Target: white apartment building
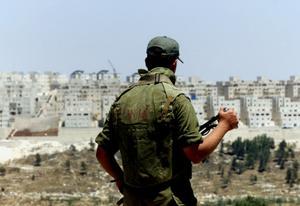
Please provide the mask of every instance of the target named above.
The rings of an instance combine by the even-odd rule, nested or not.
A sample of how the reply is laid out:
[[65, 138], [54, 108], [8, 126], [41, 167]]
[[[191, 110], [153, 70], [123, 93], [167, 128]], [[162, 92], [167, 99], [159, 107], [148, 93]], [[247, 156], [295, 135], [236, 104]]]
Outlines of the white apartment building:
[[253, 86], [252, 84], [251, 86], [251, 81], [247, 81], [241, 80], [237, 77], [231, 77], [230, 76], [229, 81], [223, 82], [217, 82], [218, 94], [218, 95], [223, 96], [225, 96], [226, 99], [233, 99], [249, 95], [255, 96], [259, 95], [254, 93], [255, 92]]
[[4, 90], [8, 99], [9, 105], [8, 109], [10, 114], [12, 118], [16, 116], [25, 116], [29, 117], [35, 116], [37, 111], [39, 110], [38, 105], [36, 101], [41, 96], [49, 94], [50, 88], [51, 78], [53, 78], [53, 73], [50, 72], [42, 74], [35, 72], [26, 73], [26, 74], [19, 72], [6, 72], [8, 73], [2, 72], [4, 73], [0, 73], [0, 80], [2, 84], [0, 90]]
[[203, 124], [209, 117], [207, 115], [207, 110], [209, 106], [208, 103], [208, 98], [205, 96], [199, 96], [195, 99], [191, 99], [191, 102], [195, 110], [196, 114], [199, 124]]
[[89, 78], [88, 74], [85, 74], [83, 70], [77, 70], [73, 71], [70, 75], [70, 80], [75, 79], [84, 81], [88, 79]]
[[275, 97], [277, 98], [273, 98], [274, 104], [274, 118], [279, 126], [283, 128], [287, 128], [300, 127], [300, 101], [293, 101], [292, 102], [290, 98], [282, 97]]
[[132, 75], [126, 77], [126, 81], [131, 84], [134, 83], [138, 82], [139, 78], [140, 80], [140, 75], [136, 72], [137, 73], [133, 73]]
[[10, 122], [9, 106], [9, 102], [6, 93], [7, 92], [2, 89], [0, 89], [0, 94], [2, 98], [0, 100], [0, 128], [5, 128], [10, 126]]
[[66, 127], [72, 128], [81, 127], [79, 128], [88, 127], [97, 127], [97, 123], [91, 118], [93, 117], [91, 111], [92, 106], [92, 102], [90, 101], [82, 101], [78, 100], [76, 101], [72, 101], [72, 103], [70, 104], [65, 105], [65, 114], [63, 118], [65, 128]]
[[218, 90], [217, 86], [200, 80], [198, 77], [194, 76], [195, 77], [189, 77], [187, 82], [184, 78], [177, 78], [176, 82], [176, 86], [183, 92], [191, 98], [192, 100], [202, 96], [217, 96], [218, 94]]
[[245, 97], [241, 98], [241, 113], [240, 117], [241, 121], [250, 127], [270, 127], [275, 126], [275, 124], [273, 120], [272, 115], [273, 104], [272, 99], [253, 97], [247, 96], [249, 97]]
[[[119, 75], [115, 72], [111, 73], [107, 70], [102, 70], [98, 72], [86, 73], [82, 70], [76, 70], [69, 76], [51, 72], [47, 72], [42, 74], [35, 72], [26, 73], [14, 72], [0, 72], [0, 93], [2, 97], [0, 101], [0, 127], [9, 126], [17, 116], [31, 117], [43, 114], [45, 116], [54, 114], [58, 114], [64, 122], [65, 127], [91, 127], [96, 126], [104, 121], [109, 111], [110, 107], [118, 95], [127, 88], [131, 84], [137, 82], [140, 77], [137, 72], [127, 77], [127, 82], [121, 82]], [[291, 76], [288, 81], [282, 81], [272, 80], [262, 77], [257, 77], [255, 81], [241, 80], [236, 77], [231, 77], [225, 82], [209, 83], [202, 81], [196, 76], [186, 78], [178, 75], [176, 83], [176, 86], [188, 96], [189, 96], [194, 107], [200, 124], [211, 117], [217, 114], [220, 107], [229, 107], [235, 109], [245, 124], [254, 127], [272, 126], [277, 125], [285, 128], [300, 127], [300, 76]]]
[[192, 98], [190, 99], [197, 99], [197, 97], [204, 96], [211, 96], [216, 97], [218, 93], [217, 87], [216, 86], [203, 83], [202, 84], [198, 84], [194, 85], [190, 84], [184, 89], [182, 88], [185, 92], [187, 94]]
[[98, 75], [97, 79], [102, 82], [107, 82], [112, 83], [116, 82], [118, 83], [120, 82], [120, 78], [119, 74], [115, 73], [110, 73], [109, 70], [102, 70], [98, 72], [97, 75]]
[[211, 96], [207, 99], [209, 99], [209, 108], [208, 113], [210, 117], [214, 116], [218, 114], [219, 110], [221, 107], [228, 108], [232, 108], [237, 112], [238, 116], [240, 116], [241, 110], [241, 103], [240, 99], [238, 99], [226, 100], [224, 96]]
[[176, 76], [176, 84], [177, 82], [178, 86], [183, 85], [185, 85], [187, 82], [186, 78], [183, 76], [178, 76], [180, 75]]
[[103, 95], [101, 101], [102, 99], [101, 105], [102, 109], [101, 107], [101, 118], [103, 121], [103, 122], [105, 121], [108, 114], [111, 106], [114, 102], [116, 100], [116, 96], [114, 95]]
[[24, 78], [24, 74], [21, 72], [0, 72], [0, 81], [3, 82], [19, 82], [23, 81]]
[[285, 96], [285, 82], [283, 81], [270, 80], [266, 78], [259, 76], [256, 81], [249, 81], [241, 80], [237, 77], [230, 77], [229, 81], [223, 82], [217, 82], [218, 90], [218, 94], [221, 95], [225, 96], [226, 99], [232, 99], [249, 96], [260, 97], [266, 97]]
[[262, 96], [260, 97], [278, 97], [276, 96], [284, 97], [285, 95], [285, 85], [286, 85], [285, 81], [271, 80], [261, 76], [259, 76], [255, 82], [255, 83], [257, 87], [261, 87], [262, 91]]
[[3, 89], [6, 90], [7, 95], [9, 103], [9, 110], [11, 115], [24, 116], [33, 116], [35, 113], [35, 104], [34, 100], [37, 94], [36, 89], [30, 84], [25, 84], [21, 82], [6, 82]]
[[38, 94], [48, 93], [50, 91], [50, 87], [51, 79], [50, 73], [42, 73], [32, 72], [28, 74], [26, 74], [26, 76], [29, 75], [29, 77], [31, 81], [32, 87], [35, 87]]
[[292, 99], [300, 99], [300, 76], [291, 76], [289, 80], [287, 81], [286, 90], [286, 97], [288, 97]]
[[34, 116], [38, 117], [43, 116], [43, 117], [52, 116], [58, 116], [63, 113], [63, 110], [60, 103], [58, 102], [58, 98], [57, 94], [58, 94], [57, 90], [53, 90], [44, 95], [36, 97], [35, 101], [36, 107], [36, 115]]
[[7, 102], [1, 102], [0, 105], [0, 128], [5, 128], [9, 127], [11, 122], [10, 120], [10, 116], [8, 108], [8, 106]]

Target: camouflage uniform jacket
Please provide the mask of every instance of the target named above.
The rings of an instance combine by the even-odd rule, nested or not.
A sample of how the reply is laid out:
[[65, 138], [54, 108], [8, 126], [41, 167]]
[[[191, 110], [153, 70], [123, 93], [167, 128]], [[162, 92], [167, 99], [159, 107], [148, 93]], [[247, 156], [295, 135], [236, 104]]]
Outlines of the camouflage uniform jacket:
[[[195, 113], [195, 111], [189, 99], [179, 90], [174, 86], [175, 76], [171, 70], [166, 68], [158, 67], [148, 71], [144, 70], [139, 72], [141, 77], [138, 83], [133, 85], [119, 96], [114, 103], [111, 108], [102, 131], [96, 138], [96, 142], [107, 151], [113, 155], [120, 149], [124, 173], [124, 181], [126, 185], [135, 188], [149, 188], [169, 182], [182, 172], [186, 174], [190, 172], [190, 161], [187, 161], [182, 153], [182, 148], [192, 144], [199, 143], [202, 139], [198, 129], [199, 125]], [[182, 166], [186, 164], [188, 168]]]

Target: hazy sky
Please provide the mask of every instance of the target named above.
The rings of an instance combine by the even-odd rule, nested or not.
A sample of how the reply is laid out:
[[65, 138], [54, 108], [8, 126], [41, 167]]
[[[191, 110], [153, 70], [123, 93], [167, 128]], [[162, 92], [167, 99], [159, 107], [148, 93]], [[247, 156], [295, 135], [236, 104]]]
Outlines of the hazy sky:
[[290, 75], [299, 75], [300, 65], [300, 0], [190, 0], [186, 1], [166, 0], [153, 0], [149, 1], [135, 0], [43, 0], [0, 0], [0, 71], [55, 71], [68, 74], [75, 70], [80, 69], [89, 72], [96, 72], [102, 69], [111, 69], [108, 60], [112, 62], [118, 73], [124, 76], [132, 74], [139, 68], [144, 67], [144, 62], [146, 46], [149, 40], [156, 35], [165, 35], [175, 38], [181, 46], [181, 54], [184, 64], [179, 64], [178, 74], [186, 76], [196, 75], [205, 80], [225, 80], [232, 76], [238, 76], [242, 79], [255, 79], [257, 75], [265, 76], [271, 79], [288, 79]]

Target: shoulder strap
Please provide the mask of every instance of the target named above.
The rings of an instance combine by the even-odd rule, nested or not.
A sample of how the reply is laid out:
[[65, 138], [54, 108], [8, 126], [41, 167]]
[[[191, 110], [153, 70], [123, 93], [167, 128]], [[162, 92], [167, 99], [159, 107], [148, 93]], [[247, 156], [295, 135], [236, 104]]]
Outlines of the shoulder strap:
[[167, 114], [170, 106], [176, 98], [178, 96], [182, 94], [184, 94], [184, 92], [175, 87], [172, 83], [172, 85], [166, 83], [162, 83], [163, 86], [167, 97], [167, 100], [163, 107], [162, 111], [163, 115]]
[[173, 102], [175, 98], [181, 94], [184, 94], [184, 92], [179, 89], [172, 84], [170, 84], [162, 82], [162, 84], [164, 88], [167, 98], [173, 99], [172, 100]]

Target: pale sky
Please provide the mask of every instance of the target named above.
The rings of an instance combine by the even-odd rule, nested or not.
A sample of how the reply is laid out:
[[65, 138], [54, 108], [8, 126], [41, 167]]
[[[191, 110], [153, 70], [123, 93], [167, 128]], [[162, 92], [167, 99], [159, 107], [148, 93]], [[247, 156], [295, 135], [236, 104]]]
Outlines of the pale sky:
[[271, 79], [278, 79], [287, 80], [292, 75], [300, 75], [300, 0], [190, 0], [186, 1], [172, 0], [153, 0], [149, 1], [137, 0], [106, 0], [0, 0], [0, 71], [53, 71], [69, 74], [73, 71], [79, 69], [89, 72], [96, 72], [102, 69], [111, 69], [108, 60], [112, 62], [118, 73], [125, 77], [144, 67], [146, 45], [151, 38], [158, 35], [167, 35], [177, 40], [181, 47], [181, 54], [184, 64], [179, 64], [177, 74], [185, 76], [198, 76], [202, 79], [211, 81], [220, 80], [226, 80], [231, 76], [238, 76], [242, 79], [254, 79], [258, 76], [264, 76]]

